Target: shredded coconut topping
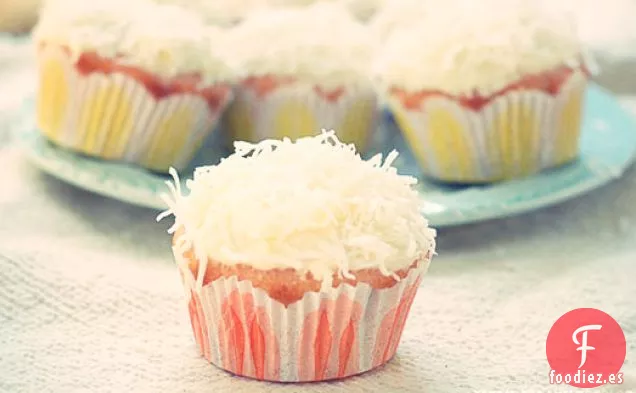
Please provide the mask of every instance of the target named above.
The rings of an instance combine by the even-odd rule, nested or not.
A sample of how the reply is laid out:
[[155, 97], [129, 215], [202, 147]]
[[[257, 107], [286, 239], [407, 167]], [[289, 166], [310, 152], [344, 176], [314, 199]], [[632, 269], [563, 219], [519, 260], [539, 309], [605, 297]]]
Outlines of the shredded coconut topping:
[[378, 61], [376, 70], [383, 84], [412, 91], [425, 90], [440, 90], [454, 94], [467, 94], [477, 91], [488, 93], [498, 90], [528, 74], [537, 73], [565, 64], [575, 67], [580, 66], [583, 49], [574, 24], [565, 13], [560, 14], [547, 12], [538, 2], [523, 0], [445, 0], [443, 6], [437, 3], [429, 3], [436, 8], [433, 13], [423, 11], [427, 14], [419, 24], [409, 23], [405, 28], [397, 29], [389, 36]]
[[153, 0], [158, 3], [163, 4], [171, 4], [178, 5], [195, 12], [203, 18], [206, 23], [223, 27], [231, 27], [242, 21], [247, 15], [256, 10], [263, 9], [269, 6], [269, 0]]
[[345, 7], [351, 14], [361, 21], [367, 21], [382, 5], [387, 0], [269, 0], [269, 5], [273, 7], [303, 7], [319, 3], [339, 3]]
[[[424, 22], [425, 17], [435, 10], [430, 8], [429, 2], [432, 0], [388, 0], [383, 2], [381, 6], [373, 16], [369, 22], [369, 29], [381, 40], [385, 40], [394, 30], [411, 26]], [[437, 3], [437, 7], [443, 7], [441, 3]]]
[[374, 41], [364, 26], [353, 18], [342, 5], [334, 3], [318, 3], [310, 6], [297, 8], [271, 9], [253, 13], [232, 31], [231, 40], [236, 43], [232, 55], [237, 67], [246, 74], [255, 76], [270, 75], [295, 77], [302, 81], [335, 87], [345, 84], [369, 83]]
[[206, 83], [231, 79], [235, 75], [225, 61], [227, 47], [226, 34], [220, 29], [208, 26], [195, 14], [180, 7], [168, 5], [160, 5], [144, 0], [54, 0], [45, 4], [33, 36], [40, 42], [62, 45], [68, 48], [75, 59], [87, 51], [93, 51], [104, 57], [111, 58], [117, 57], [120, 61], [138, 66], [167, 78], [182, 74], [199, 73], [204, 77]]
[[234, 153], [217, 165], [196, 168], [193, 179], [186, 182], [189, 194], [183, 195], [176, 171], [171, 170], [175, 182], [166, 182], [173, 193], [163, 198], [170, 208], [159, 216], [158, 220], [174, 214], [175, 222], [168, 232], [185, 231], [176, 243], [179, 251], [192, 248], [201, 264], [206, 266], [208, 259], [227, 264], [245, 264], [257, 269], [294, 268], [302, 276], [307, 273], [322, 281], [323, 289], [331, 287], [333, 272], [350, 279], [350, 271], [368, 268], [378, 269], [385, 275], [399, 279], [395, 272], [435, 251], [435, 233], [421, 213], [422, 200], [412, 186], [418, 182], [415, 178], [399, 175], [392, 165], [398, 154], [395, 150], [384, 159], [380, 154], [365, 162], [356, 152], [354, 145], [346, 145], [338, 140], [334, 131], [323, 131], [319, 136], [296, 139], [266, 140], [256, 144], [236, 141]]

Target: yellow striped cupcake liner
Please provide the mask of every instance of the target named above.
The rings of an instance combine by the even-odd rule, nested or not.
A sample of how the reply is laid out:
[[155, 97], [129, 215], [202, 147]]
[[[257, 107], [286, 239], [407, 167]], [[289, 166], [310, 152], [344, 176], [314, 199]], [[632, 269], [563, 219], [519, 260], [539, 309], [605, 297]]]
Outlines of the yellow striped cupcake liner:
[[148, 92], [145, 86], [127, 75], [94, 73], [83, 75], [79, 73], [68, 55], [59, 47], [45, 46], [38, 53], [39, 77], [39, 87], [37, 97], [37, 123], [43, 134], [55, 144], [93, 157], [130, 163], [155, 171], [166, 172], [172, 166], [179, 170], [187, 166], [205, 139], [214, 129], [227, 102], [221, 105], [218, 111], [212, 111], [203, 97], [191, 94], [174, 94], [158, 100]]
[[396, 97], [389, 97], [389, 105], [404, 136], [425, 175], [444, 182], [461, 183], [485, 183], [527, 176], [572, 161], [578, 154], [579, 139], [584, 99], [588, 78], [583, 72], [576, 71], [556, 96], [537, 91], [514, 91], [497, 98], [480, 111], [470, 111], [453, 100], [443, 97], [427, 99], [419, 111], [407, 110]]
[[238, 87], [234, 99], [227, 111], [224, 122], [226, 131], [230, 139], [253, 142], [274, 138], [279, 139], [286, 137], [293, 139], [314, 135], [318, 129], [334, 129], [342, 142], [355, 144], [359, 151], [364, 151], [369, 147], [373, 132], [376, 128], [377, 114], [377, 95], [373, 89], [358, 89], [349, 86], [342, 95], [332, 102], [315, 92], [313, 85], [296, 83], [281, 86], [261, 97], [250, 88]]

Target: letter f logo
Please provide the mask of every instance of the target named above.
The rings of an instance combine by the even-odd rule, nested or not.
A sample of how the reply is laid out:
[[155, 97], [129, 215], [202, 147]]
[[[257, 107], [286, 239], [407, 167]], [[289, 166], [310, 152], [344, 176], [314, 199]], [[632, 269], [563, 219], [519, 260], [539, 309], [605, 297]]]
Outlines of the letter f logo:
[[[578, 368], [580, 369], [586, 362], [587, 352], [591, 350], [595, 350], [595, 348], [587, 345], [588, 343], [588, 331], [593, 330], [600, 330], [602, 327], [602, 325], [586, 325], [580, 327], [573, 332], [572, 338], [573, 342], [577, 345], [581, 345], [577, 349], [577, 351], [581, 351], [581, 362]], [[582, 332], [580, 343], [577, 337]]]

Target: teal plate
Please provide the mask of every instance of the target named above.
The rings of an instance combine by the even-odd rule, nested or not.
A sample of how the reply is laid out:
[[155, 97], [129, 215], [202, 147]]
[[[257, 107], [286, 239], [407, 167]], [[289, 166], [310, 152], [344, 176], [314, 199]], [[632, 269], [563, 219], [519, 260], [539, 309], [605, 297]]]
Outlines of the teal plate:
[[[611, 94], [596, 85], [588, 89], [582, 135], [580, 158], [572, 164], [523, 179], [484, 186], [462, 187], [450, 187], [431, 183], [422, 178], [412, 156], [389, 115], [385, 116], [376, 138], [374, 152], [386, 152], [394, 148], [403, 153], [396, 165], [401, 173], [415, 176], [421, 179], [419, 189], [426, 201], [424, 212], [433, 226], [440, 227], [456, 225], [513, 215], [551, 205], [580, 195], [620, 177], [632, 161], [636, 150], [636, 129], [631, 117]], [[20, 135], [28, 158], [41, 169], [62, 180], [84, 189], [130, 203], [160, 210], [165, 207], [159, 195], [166, 191], [165, 177], [134, 167], [91, 159], [59, 148], [47, 142], [36, 129], [33, 118], [33, 100], [25, 105], [21, 118]], [[217, 163], [223, 153], [214, 149], [214, 140], [208, 142], [194, 161], [193, 166]], [[189, 169], [181, 177], [188, 177], [193, 173]]]

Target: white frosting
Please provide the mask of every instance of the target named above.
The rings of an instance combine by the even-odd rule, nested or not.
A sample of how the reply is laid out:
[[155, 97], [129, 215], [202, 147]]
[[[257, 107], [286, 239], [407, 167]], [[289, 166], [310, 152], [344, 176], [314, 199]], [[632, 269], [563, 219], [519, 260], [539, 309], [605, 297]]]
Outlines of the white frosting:
[[329, 3], [319, 3], [306, 7], [268, 10], [251, 14], [245, 21], [233, 30], [231, 34], [235, 49], [232, 53], [235, 66], [247, 75], [258, 76], [271, 74], [278, 76], [292, 76], [301, 81], [319, 84], [325, 87], [334, 87], [353, 84], [369, 84], [374, 41], [364, 26], [358, 22], [340, 5]]
[[316, 4], [317, 3], [330, 1], [328, 0], [268, 0], [269, 5], [274, 8], [297, 7], [304, 7]]
[[382, 8], [383, 4], [386, 2], [395, 1], [393, 0], [338, 0], [343, 3], [356, 18], [362, 21], [367, 21], [374, 16], [377, 11]]
[[232, 79], [233, 73], [225, 60], [227, 47], [225, 31], [205, 25], [196, 15], [176, 6], [160, 5], [142, 0], [97, 0], [93, 1], [69, 0], [55, 0], [47, 3], [43, 9], [34, 34], [37, 41], [67, 46], [75, 59], [87, 51], [94, 51], [100, 55], [109, 58], [118, 57], [121, 62], [133, 64], [167, 78], [178, 75], [196, 72], [202, 74], [205, 83]]
[[383, 84], [412, 91], [425, 90], [440, 90], [453, 94], [469, 94], [476, 91], [486, 94], [496, 91], [526, 75], [551, 69], [562, 64], [579, 65], [583, 49], [573, 24], [564, 14], [548, 13], [534, 2], [525, 0], [446, 0], [442, 3], [435, 3], [438, 8], [419, 24], [396, 30], [388, 39], [378, 60], [376, 69]]
[[260, 270], [294, 268], [302, 275], [310, 271], [317, 280], [323, 280], [323, 288], [330, 287], [332, 273], [337, 272], [344, 277], [351, 277], [349, 272], [373, 267], [388, 276], [408, 266], [435, 250], [435, 233], [421, 214], [422, 199], [412, 187], [418, 181], [411, 177], [399, 175], [391, 165], [397, 156], [395, 150], [383, 161], [380, 154], [367, 161], [360, 158], [353, 145], [346, 145], [338, 141], [333, 130], [319, 135], [291, 141], [266, 140], [256, 144], [235, 142], [236, 152], [217, 165], [197, 168], [192, 179], [186, 183], [190, 192], [183, 196], [174, 170], [175, 184], [167, 182], [173, 193], [172, 198], [163, 197], [170, 209], [159, 216], [159, 220], [173, 213], [175, 221], [169, 232], [182, 228], [185, 232], [177, 241], [177, 252], [193, 247], [197, 259], [205, 264], [209, 258], [224, 264], [244, 264]]
[[34, 30], [33, 34], [37, 41], [59, 44], [66, 46], [75, 54], [85, 50], [97, 50], [101, 54], [108, 57], [116, 56], [118, 49], [118, 42], [122, 40], [128, 27], [137, 11], [144, 3], [140, 1], [114, 1], [100, 0], [92, 2], [77, 0], [50, 0], [45, 2], [40, 12], [39, 21]]
[[318, 3], [338, 3], [345, 7], [351, 14], [361, 21], [367, 21], [386, 0], [269, 0], [269, 5], [273, 7], [302, 7], [312, 5]]
[[153, 0], [158, 3], [179, 5], [196, 13], [209, 24], [224, 27], [230, 27], [235, 25], [241, 21], [248, 15], [256, 10], [267, 8], [270, 0]]
[[[430, 0], [392, 0], [388, 1], [384, 1], [380, 7], [369, 22], [369, 26], [373, 33], [377, 35], [379, 40], [384, 40], [397, 28], [402, 28], [412, 26], [415, 24], [423, 23], [425, 16], [436, 10], [428, 8]], [[443, 4], [436, 5], [443, 7]]]

